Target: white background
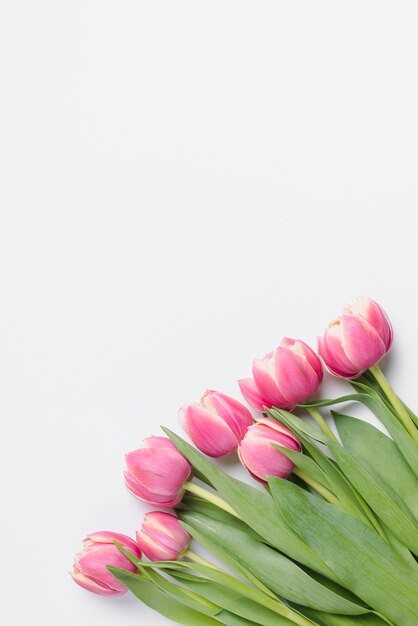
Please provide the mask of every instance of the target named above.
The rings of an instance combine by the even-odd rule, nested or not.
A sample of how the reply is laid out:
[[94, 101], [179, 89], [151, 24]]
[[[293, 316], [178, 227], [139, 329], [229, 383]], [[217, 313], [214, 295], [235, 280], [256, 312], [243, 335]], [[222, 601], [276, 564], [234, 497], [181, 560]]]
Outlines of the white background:
[[277, 345], [283, 335], [302, 338], [311, 343], [345, 302], [366, 293], [384, 304], [394, 324], [397, 339], [385, 370], [404, 399], [418, 407], [417, 252], [418, 159], [417, 6], [415, 2], [308, 2], [187, 1], [0, 1], [0, 264], [1, 568], [2, 612], [9, 626], [27, 623], [46, 626], [166, 624], [165, 620], [128, 596], [121, 599], [101, 599], [78, 588], [68, 576], [74, 554], [87, 532], [106, 529], [133, 534], [146, 507], [126, 493], [122, 479], [125, 453], [164, 424], [177, 428], [177, 406], [196, 399], [207, 386], [238, 396], [236, 379], [250, 374], [251, 361]]

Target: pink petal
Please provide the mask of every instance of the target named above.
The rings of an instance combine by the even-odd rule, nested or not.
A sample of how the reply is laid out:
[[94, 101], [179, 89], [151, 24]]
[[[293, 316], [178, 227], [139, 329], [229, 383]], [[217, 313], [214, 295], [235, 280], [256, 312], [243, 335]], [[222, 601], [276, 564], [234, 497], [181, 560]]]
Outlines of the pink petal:
[[264, 413], [264, 407], [269, 405], [263, 396], [252, 378], [238, 380], [239, 387], [243, 396], [250, 406], [256, 410]]
[[336, 367], [332, 354], [328, 350], [323, 337], [317, 337], [318, 347], [318, 353], [323, 362], [325, 367], [332, 375], [341, 377], [350, 378], [351, 376], [347, 372], [343, 372]]
[[184, 489], [180, 489], [176, 494], [167, 495], [155, 493], [148, 490], [132, 475], [126, 470], [124, 474], [126, 486], [132, 495], [149, 504], [162, 508], [172, 508], [178, 505], [182, 500], [184, 493]]
[[292, 462], [284, 455], [273, 447], [271, 443], [277, 443], [283, 446], [297, 451], [301, 450], [301, 445], [297, 437], [291, 431], [281, 424], [273, 420], [266, 418], [259, 421], [249, 428], [238, 449], [239, 458], [252, 475], [263, 482], [266, 482], [266, 476], [273, 475], [285, 478], [289, 475], [293, 468]]
[[191, 540], [190, 535], [184, 530], [175, 516], [167, 513], [159, 512], [151, 512], [146, 515], [142, 525], [141, 532], [137, 533], [137, 541], [143, 551], [150, 560], [177, 560], [187, 548]]
[[285, 478], [290, 474], [293, 468], [293, 463], [281, 453], [273, 448], [270, 442], [266, 439], [259, 438], [249, 441], [244, 438], [239, 447], [239, 456], [243, 464], [254, 475], [258, 477], [261, 481], [266, 482], [266, 477], [270, 475]]
[[87, 590], [96, 594], [106, 596], [117, 595], [121, 595], [127, 592], [127, 588], [125, 587], [122, 589], [116, 589], [103, 586], [97, 583], [85, 576], [80, 572], [70, 572], [70, 575], [77, 584]]
[[295, 434], [289, 429], [281, 423], [269, 418], [263, 418], [258, 420], [252, 429], [251, 434], [255, 433], [257, 437], [264, 437], [274, 441], [286, 447], [299, 451], [302, 449], [301, 443]]
[[158, 542], [154, 537], [148, 536], [146, 533], [142, 532], [137, 534], [137, 540], [143, 552], [150, 561], [178, 560], [181, 554], [181, 550], [178, 549], [178, 546], [174, 546], [164, 545], [163, 541]]
[[253, 375], [255, 383], [259, 389], [264, 398], [267, 400], [268, 406], [277, 406], [283, 408], [288, 408], [289, 404], [287, 400], [283, 395], [277, 385], [274, 359], [274, 353], [271, 353], [263, 359], [256, 359], [253, 364]]
[[309, 345], [302, 341], [284, 337], [280, 345], [280, 346], [285, 348], [289, 348], [301, 357], [306, 359], [310, 365], [317, 375], [319, 382], [321, 382], [323, 377], [323, 369], [322, 364], [320, 360], [315, 352]]
[[309, 399], [317, 392], [320, 382], [316, 372], [305, 358], [285, 347], [279, 347], [276, 351], [275, 365], [276, 371], [276, 380], [282, 394], [286, 399], [289, 407], [293, 407], [301, 402]]
[[227, 424], [216, 414], [211, 412], [203, 407], [196, 405], [189, 405], [184, 412], [184, 421], [186, 425], [186, 431], [199, 450], [208, 455], [214, 457], [218, 457], [232, 452], [237, 446], [239, 442], [234, 434]]
[[176, 448], [170, 439], [166, 437], [156, 436], [151, 436], [142, 441], [140, 448], [153, 448], [151, 449], [159, 448], [163, 449], [168, 448], [176, 452]]
[[158, 448], [144, 448], [131, 452], [126, 455], [126, 462], [129, 472], [149, 491], [163, 495], [174, 495], [181, 487], [190, 475], [191, 471], [191, 467], [188, 462], [184, 459], [176, 449], [165, 448], [163, 451]]
[[88, 578], [100, 584], [119, 591], [123, 591], [125, 589], [124, 585], [115, 579], [112, 574], [108, 571], [106, 566], [114, 566], [131, 571], [136, 571], [135, 567], [113, 544], [112, 546], [104, 544], [96, 549], [84, 554], [82, 553], [78, 560], [78, 566], [82, 574]]
[[374, 301], [372, 299], [363, 297], [358, 299], [355, 304], [351, 307], [354, 314], [361, 315], [374, 329], [382, 340], [386, 347], [386, 351], [390, 350], [393, 338], [393, 332], [391, 324], [384, 310]]
[[348, 315], [341, 316], [342, 338], [342, 344], [346, 355], [359, 371], [364, 371], [376, 363], [383, 357], [386, 352], [386, 347], [382, 340], [370, 324], [361, 318]]
[[181, 525], [177, 517], [171, 514], [159, 511], [154, 511], [146, 514], [144, 517], [142, 528], [145, 528], [148, 533], [152, 527], [171, 536], [179, 543], [184, 543], [190, 541], [190, 536]]
[[338, 323], [331, 324], [327, 329], [324, 336], [322, 346], [320, 343], [320, 353], [325, 362], [327, 367], [339, 375], [350, 378], [355, 377], [359, 375], [359, 369], [351, 361], [348, 357], [344, 349], [342, 341], [343, 341], [342, 327], [340, 322], [338, 319]]
[[235, 435], [239, 442], [245, 434], [247, 429], [253, 422], [251, 414], [243, 404], [231, 397], [219, 392], [207, 390], [202, 399], [203, 406], [210, 409], [211, 408], [224, 420]]
[[140, 551], [135, 541], [126, 535], [107, 531], [99, 531], [88, 535], [86, 539], [94, 542], [95, 543], [106, 543], [114, 546], [114, 541], [116, 541], [120, 544], [127, 550], [139, 558], [141, 557]]

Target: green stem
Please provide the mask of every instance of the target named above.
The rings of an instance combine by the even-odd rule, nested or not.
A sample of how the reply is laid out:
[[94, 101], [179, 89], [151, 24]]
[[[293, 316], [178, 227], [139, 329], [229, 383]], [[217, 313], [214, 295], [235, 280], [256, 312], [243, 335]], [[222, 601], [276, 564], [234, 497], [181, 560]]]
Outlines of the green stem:
[[187, 550], [183, 556], [183, 557], [188, 559], [193, 562], [197, 563], [201, 565], [222, 571], [210, 562], [205, 559], [191, 550]]
[[389, 382], [378, 364], [376, 364], [369, 369], [395, 410], [397, 415], [407, 431], [417, 444], [418, 442], [418, 431], [407, 410], [392, 388]]
[[317, 408], [311, 407], [307, 407], [307, 410], [316, 423], [325, 435], [326, 435], [333, 441], [339, 443], [338, 439], [332, 431], [323, 417]]
[[185, 490], [196, 495], [210, 503], [211, 503], [237, 518], [241, 519], [239, 515], [235, 511], [227, 502], [215, 494], [200, 486], [190, 481], [187, 481], [184, 486]]
[[[241, 576], [263, 593], [267, 595], [274, 600], [277, 601], [277, 598], [274, 593], [246, 569], [236, 563], [236, 567], [239, 568], [239, 572]], [[216, 566], [191, 550], [187, 550], [183, 557], [188, 559], [193, 562], [210, 568], [218, 572], [225, 573], [222, 569]]]
[[293, 473], [298, 476], [306, 483], [310, 486], [316, 491], [326, 500], [330, 503], [342, 509], [342, 504], [340, 500], [330, 491], [325, 487], [317, 481], [312, 478], [302, 470], [295, 466], [293, 469]]

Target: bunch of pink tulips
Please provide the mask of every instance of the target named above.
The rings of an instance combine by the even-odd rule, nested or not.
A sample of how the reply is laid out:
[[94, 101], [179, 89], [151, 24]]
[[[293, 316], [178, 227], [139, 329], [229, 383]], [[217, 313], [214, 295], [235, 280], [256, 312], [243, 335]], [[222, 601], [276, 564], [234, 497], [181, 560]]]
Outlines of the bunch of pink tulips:
[[[418, 420], [394, 393], [378, 364], [393, 344], [392, 327], [383, 309], [370, 298], [361, 298], [330, 323], [318, 343], [318, 354], [302, 340], [284, 338], [276, 349], [253, 362], [252, 377], [239, 380], [240, 391], [254, 414], [243, 403], [219, 391], [207, 390], [198, 401], [179, 408], [179, 421], [195, 449], [174, 434], [145, 439], [139, 448], [126, 454], [125, 485], [134, 496], [160, 510], [147, 513], [135, 540], [117, 533], [97, 532], [87, 536], [82, 552], [75, 557], [72, 579], [85, 589], [103, 595], [119, 595], [129, 588], [140, 599], [173, 620], [187, 624], [274, 625], [355, 624], [412, 626], [418, 613], [418, 491], [416, 508], [404, 488], [397, 491], [398, 480], [418, 485]], [[353, 418], [333, 412], [341, 440], [318, 408], [354, 400], [364, 403], [381, 419], [392, 438]], [[355, 391], [335, 400], [314, 400], [323, 379], [323, 365], [330, 374], [349, 380]], [[253, 479], [264, 486], [264, 490], [231, 478], [206, 456], [215, 458], [234, 453]], [[234, 568], [237, 576], [221, 570], [189, 549], [192, 538]], [[368, 437], [378, 457], [379, 445], [395, 474], [381, 482], [380, 459], [367, 459], [361, 443]], [[381, 590], [368, 580], [375, 570], [365, 558], [377, 553], [375, 566]], [[402, 598], [396, 584], [389, 595], [393, 571], [403, 590]], [[392, 524], [400, 510], [403, 525], [396, 529]], [[316, 425], [297, 414], [306, 410]], [[379, 559], [388, 564], [387, 578]], [[365, 559], [358, 562], [358, 551], [364, 551]]]

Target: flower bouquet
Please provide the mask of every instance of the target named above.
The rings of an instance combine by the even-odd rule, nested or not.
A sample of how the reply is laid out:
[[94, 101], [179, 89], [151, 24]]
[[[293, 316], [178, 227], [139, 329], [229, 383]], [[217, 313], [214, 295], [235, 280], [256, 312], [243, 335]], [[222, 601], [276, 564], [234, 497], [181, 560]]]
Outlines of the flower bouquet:
[[[178, 419], [193, 445], [163, 427], [166, 436], [150, 437], [126, 456], [125, 484], [133, 495], [160, 510], [147, 513], [134, 540], [118, 533], [96, 532], [86, 537], [82, 551], [76, 555], [71, 577], [82, 587], [100, 595], [117, 595], [129, 590], [141, 601], [173, 621], [186, 625], [273, 626], [311, 625], [334, 626], [417, 626], [418, 614], [418, 417], [397, 397], [378, 364], [392, 346], [392, 327], [383, 309], [373, 300], [363, 297], [329, 325], [318, 344], [318, 355], [303, 341], [285, 338], [276, 350], [253, 362], [252, 377], [238, 381], [242, 394], [256, 415], [240, 402], [218, 391], [207, 390], [198, 402], [181, 407]], [[351, 387], [342, 398], [315, 400], [323, 375], [323, 364], [330, 374], [346, 379]], [[235, 452], [251, 478], [246, 483], [228, 475], [212, 459]], [[346, 413], [352, 403], [362, 403], [378, 417], [388, 434]], [[224, 569], [190, 549], [192, 540], [225, 565]], [[326, 419], [320, 409], [331, 407]]]

